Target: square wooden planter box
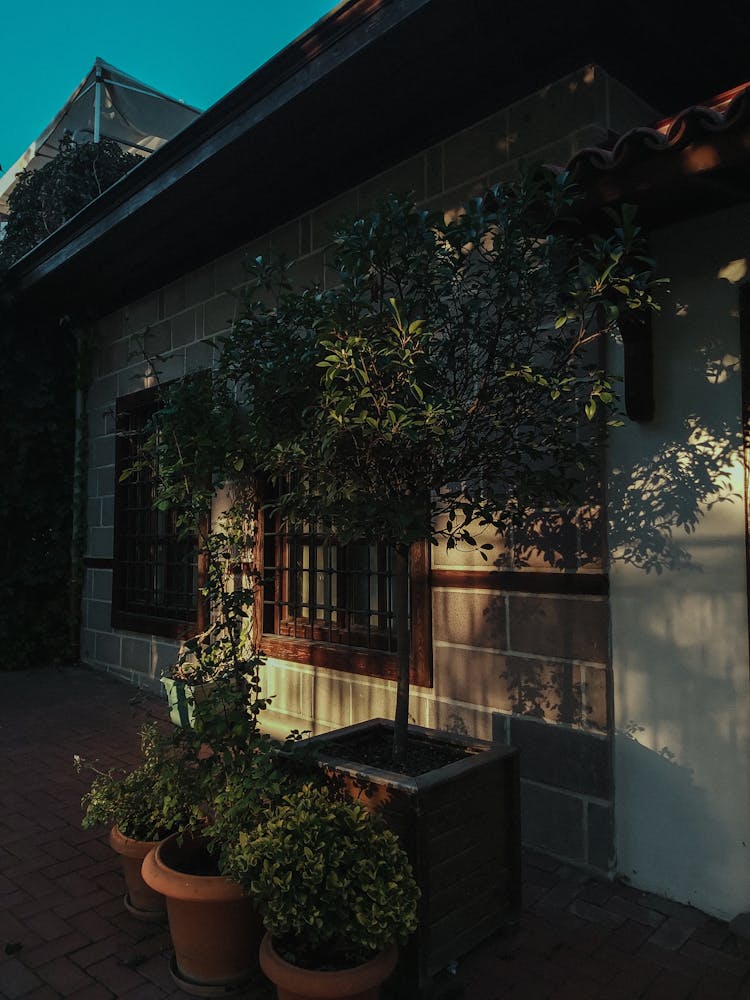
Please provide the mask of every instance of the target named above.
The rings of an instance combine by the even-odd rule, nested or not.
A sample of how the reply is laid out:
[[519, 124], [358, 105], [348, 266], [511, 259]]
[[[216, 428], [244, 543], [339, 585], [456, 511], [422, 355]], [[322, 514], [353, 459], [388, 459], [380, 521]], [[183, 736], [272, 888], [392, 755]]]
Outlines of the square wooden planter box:
[[391, 828], [398, 835], [410, 859], [421, 891], [419, 928], [401, 956], [397, 978], [400, 995], [414, 997], [427, 993], [435, 975], [496, 931], [514, 929], [520, 917], [521, 900], [520, 781], [518, 751], [510, 747], [410, 725], [410, 736], [467, 749], [469, 756], [415, 778], [351, 762], [345, 758], [345, 747], [339, 755], [335, 746], [369, 738], [374, 728], [392, 735], [393, 723], [380, 718], [312, 738], [309, 742], [316, 764], [324, 769], [332, 781], [343, 783], [350, 795], [382, 813]]

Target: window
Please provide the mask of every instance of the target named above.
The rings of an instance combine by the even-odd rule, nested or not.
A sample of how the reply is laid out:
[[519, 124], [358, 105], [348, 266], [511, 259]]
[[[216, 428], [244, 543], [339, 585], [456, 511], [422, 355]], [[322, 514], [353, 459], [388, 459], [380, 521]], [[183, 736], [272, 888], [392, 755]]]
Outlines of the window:
[[121, 474], [132, 466], [144, 441], [148, 422], [159, 406], [156, 388], [133, 393], [118, 400], [116, 409], [115, 514], [112, 620], [113, 627], [182, 639], [195, 632], [198, 626], [198, 577], [197, 538], [178, 536], [175, 512], [154, 509], [155, 486], [149, 472], [142, 470], [121, 481]]
[[[389, 678], [396, 678], [396, 636], [393, 606], [392, 552], [386, 545], [355, 541], [343, 547], [325, 539], [309, 524], [293, 532], [277, 517], [266, 516], [259, 542], [263, 558], [262, 584], [258, 612], [263, 647], [267, 654], [288, 660]], [[410, 597], [411, 671], [413, 683], [431, 685], [430, 605], [427, 544], [412, 548], [410, 563]]]

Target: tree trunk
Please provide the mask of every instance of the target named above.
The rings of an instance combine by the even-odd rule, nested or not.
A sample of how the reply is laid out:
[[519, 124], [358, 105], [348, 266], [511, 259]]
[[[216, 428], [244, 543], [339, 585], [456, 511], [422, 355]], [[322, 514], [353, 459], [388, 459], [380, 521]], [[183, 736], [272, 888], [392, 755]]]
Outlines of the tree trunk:
[[394, 611], [397, 642], [397, 661], [398, 669], [393, 752], [394, 763], [399, 766], [404, 764], [406, 756], [410, 677], [409, 672], [410, 658], [409, 609], [409, 548], [396, 547], [394, 557]]

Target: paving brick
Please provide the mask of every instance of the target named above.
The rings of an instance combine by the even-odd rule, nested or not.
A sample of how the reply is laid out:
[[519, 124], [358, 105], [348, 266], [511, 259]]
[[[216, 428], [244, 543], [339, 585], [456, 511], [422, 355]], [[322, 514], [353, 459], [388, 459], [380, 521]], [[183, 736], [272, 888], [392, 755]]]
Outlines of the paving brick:
[[739, 978], [750, 974], [750, 961], [742, 957], [712, 948], [707, 947], [699, 942], [690, 940], [681, 948], [681, 954], [693, 959], [700, 963], [726, 972]]
[[66, 1000], [110, 1000], [115, 995], [101, 984], [96, 983], [75, 992]]
[[42, 984], [39, 977], [25, 967], [20, 960], [13, 958], [0, 963], [0, 996], [9, 1000], [15, 1000]]
[[47, 941], [50, 941], [63, 936], [69, 933], [69, 927], [68, 923], [57, 915], [47, 909], [26, 918], [26, 925]]
[[76, 991], [91, 985], [91, 978], [66, 957], [61, 956], [46, 964], [41, 966], [36, 970], [38, 975], [63, 996], [68, 997]]
[[23, 949], [22, 956], [25, 965], [32, 969], [45, 965], [58, 958], [68, 955], [71, 951], [83, 947], [87, 942], [87, 938], [78, 932], [73, 931], [63, 936], [41, 943], [35, 947]]
[[656, 930], [651, 938], [651, 944], [658, 947], [673, 950], [680, 949], [692, 934], [694, 927], [685, 923], [677, 917], [668, 917]]
[[[4, 713], [0, 750], [7, 765], [0, 776], [0, 999], [47, 1000], [52, 996], [75, 1000], [156, 1000], [185, 997], [169, 977], [170, 940], [164, 927], [139, 923], [122, 909], [122, 878], [104, 829], [82, 830], [79, 802], [87, 783], [70, 769], [73, 752], [101, 760], [104, 766], [132, 766], [137, 760], [137, 731], [146, 706], [159, 713], [163, 705], [147, 696], [133, 709], [130, 704], [133, 689], [101, 675], [74, 670], [47, 673], [52, 686], [39, 701], [37, 677], [0, 674], [0, 700]], [[524, 862], [524, 913], [518, 935], [490, 939], [462, 960], [455, 984], [463, 986], [463, 1000], [724, 1000], [750, 999], [750, 964], [738, 955], [726, 925], [695, 910], [615, 882], [603, 882], [543, 854], [527, 852]], [[270, 1000], [270, 989], [246, 993], [249, 1000]], [[3, 943], [22, 944], [19, 954], [3, 956]], [[6, 774], [23, 775], [23, 783], [11, 787]]]
[[142, 987], [145, 981], [138, 972], [126, 966], [115, 957], [111, 956], [88, 967], [88, 972], [91, 976], [111, 990], [119, 997], [128, 991]]
[[643, 996], [643, 1000], [687, 1000], [694, 995], [694, 991], [697, 985], [697, 980], [692, 977], [673, 972], [661, 972], [651, 984]]

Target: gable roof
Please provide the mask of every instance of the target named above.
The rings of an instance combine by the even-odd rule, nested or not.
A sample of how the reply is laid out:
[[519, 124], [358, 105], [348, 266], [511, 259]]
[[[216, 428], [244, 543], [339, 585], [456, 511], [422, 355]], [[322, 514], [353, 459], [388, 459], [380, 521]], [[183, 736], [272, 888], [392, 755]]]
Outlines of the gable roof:
[[621, 136], [612, 149], [587, 148], [577, 153], [565, 167], [586, 192], [590, 207], [624, 201], [638, 204], [646, 220], [663, 223], [695, 212], [715, 210], [750, 198], [750, 83], [731, 89], [704, 103], [691, 106], [651, 127], [634, 128]]

